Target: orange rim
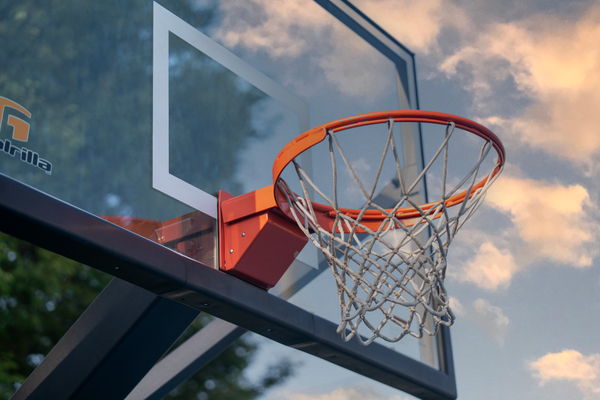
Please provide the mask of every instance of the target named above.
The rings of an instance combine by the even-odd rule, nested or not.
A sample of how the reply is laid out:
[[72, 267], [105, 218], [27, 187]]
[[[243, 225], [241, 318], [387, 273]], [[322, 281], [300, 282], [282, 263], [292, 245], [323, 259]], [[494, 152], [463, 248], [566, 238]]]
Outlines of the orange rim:
[[[470, 132], [483, 139], [491, 142], [498, 155], [498, 167], [492, 174], [492, 178], [499, 172], [499, 168], [505, 164], [505, 152], [502, 142], [492, 131], [480, 124], [465, 118], [448, 114], [428, 111], [414, 110], [395, 110], [363, 114], [332, 121], [316, 127], [302, 134], [287, 144], [277, 156], [273, 168], [274, 196], [280, 209], [287, 215], [288, 205], [283, 206], [284, 198], [277, 195], [277, 182], [282, 172], [291, 161], [303, 152], [323, 141], [326, 137], [329, 131], [337, 132], [356, 127], [384, 123], [391, 119], [397, 122], [406, 122], [431, 123], [445, 126], [449, 122], [453, 122], [457, 128]], [[376, 210], [367, 210], [364, 214], [361, 221], [369, 225], [383, 221], [388, 215]], [[397, 210], [395, 214], [399, 220], [415, 219], [422, 215], [415, 207], [406, 207]], [[312, 202], [314, 212], [330, 218], [335, 217], [335, 210], [330, 206]], [[449, 198], [445, 203], [448, 208], [463, 202], [468, 194], [466, 190]], [[362, 210], [356, 209], [339, 208], [340, 212], [351, 217], [356, 218]], [[489, 174], [472, 188], [470, 196], [477, 190], [485, 185], [490, 177]], [[418, 205], [425, 213], [440, 201]], [[392, 212], [392, 208], [386, 211]]]

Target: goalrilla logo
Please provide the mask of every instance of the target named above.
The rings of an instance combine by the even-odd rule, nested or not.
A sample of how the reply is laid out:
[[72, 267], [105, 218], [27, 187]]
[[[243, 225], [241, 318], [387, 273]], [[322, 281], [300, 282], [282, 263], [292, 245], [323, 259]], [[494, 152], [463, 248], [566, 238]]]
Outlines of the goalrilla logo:
[[23, 162], [39, 168], [49, 174], [52, 174], [52, 164], [48, 161], [39, 157], [39, 154], [24, 147], [18, 148], [18, 142], [27, 142], [29, 138], [29, 134], [31, 113], [20, 105], [6, 98], [0, 96], [0, 136], [4, 137], [8, 136], [12, 133], [12, 139], [16, 141], [16, 146], [7, 138], [3, 140], [0, 139], [0, 153], [3, 152], [14, 158], [19, 152], [19, 159]]

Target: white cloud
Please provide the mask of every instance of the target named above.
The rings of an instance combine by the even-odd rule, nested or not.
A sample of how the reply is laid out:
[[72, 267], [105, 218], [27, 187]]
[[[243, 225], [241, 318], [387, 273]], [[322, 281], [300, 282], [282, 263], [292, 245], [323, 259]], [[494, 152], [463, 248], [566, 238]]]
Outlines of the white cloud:
[[[439, 68], [449, 75], [456, 75], [459, 65], [467, 65], [473, 73], [467, 81], [467, 87], [475, 95], [474, 104], [481, 104], [481, 108], [476, 111], [483, 117], [490, 117], [486, 122], [498, 124], [504, 133], [521, 142], [567, 160], [590, 171], [600, 151], [600, 136], [597, 131], [600, 124], [600, 114], [597, 110], [600, 103], [600, 46], [600, 7], [593, 6], [577, 22], [567, 21], [557, 16], [539, 15], [514, 22], [493, 24], [478, 36], [475, 42], [465, 46], [444, 61]], [[496, 116], [490, 107], [501, 105], [495, 93], [498, 83], [510, 78], [521, 93], [532, 101], [519, 116], [509, 118]]]
[[466, 316], [467, 312], [465, 308], [457, 298], [451, 296], [449, 299], [450, 307], [456, 316], [461, 318]]
[[588, 398], [592, 398], [597, 399], [600, 394], [600, 354], [593, 354], [589, 356], [585, 356], [575, 350], [565, 350], [559, 353], [549, 353], [535, 361], [529, 363], [529, 367], [540, 381], [540, 385], [544, 385], [552, 381], [570, 381], [576, 384], [583, 394]]
[[488, 301], [484, 299], [477, 299], [472, 303], [465, 306], [455, 297], [450, 297], [450, 306], [452, 310], [458, 318], [466, 320], [470, 322], [485, 333], [488, 337], [498, 344], [502, 345], [505, 339], [510, 325], [510, 321], [501, 308], [493, 305]]
[[509, 327], [509, 319], [499, 307], [491, 305], [487, 300], [481, 299], [477, 299], [473, 304], [474, 315], [470, 319], [478, 326], [485, 331], [487, 335], [499, 344], [503, 344]]
[[451, 3], [440, 0], [424, 0], [417, 2], [410, 0], [362, 0], [356, 2], [357, 7], [394, 37], [413, 51], [427, 53], [437, 48], [437, 38], [443, 26], [466, 26], [467, 18], [463, 11]]
[[353, 40], [352, 36], [348, 36], [348, 32], [337, 29], [333, 31], [334, 37], [331, 42], [334, 46], [331, 53], [318, 60], [319, 66], [324, 70], [326, 79], [335, 85], [344, 95], [362, 97], [370, 101], [374, 100], [388, 90], [387, 79], [380, 78], [387, 75], [392, 64], [381, 57], [374, 57], [373, 50], [370, 44], [362, 40]]
[[[272, 56], [281, 57], [286, 56], [297, 57], [307, 49], [308, 44], [300, 29], [310, 29], [322, 33], [327, 30], [336, 30], [346, 35], [349, 31], [336, 21], [334, 17], [315, 3], [306, 2], [302, 0], [287, 0], [279, 2], [277, 7], [272, 7], [270, 0], [251, 0], [243, 2], [232, 0], [220, 2], [220, 9], [223, 14], [222, 28], [217, 31], [219, 39], [229, 46], [242, 45], [249, 48], [260, 48], [269, 52]], [[411, 0], [360, 0], [355, 2], [356, 6], [390, 34], [413, 51], [427, 52], [437, 47], [437, 37], [444, 26], [466, 27], [468, 19], [462, 10], [452, 4], [438, 0], [426, 0], [416, 3]]]
[[306, 50], [309, 45], [305, 36], [298, 33], [294, 28], [317, 30], [316, 34], [326, 29], [328, 22], [327, 13], [324, 13], [318, 4], [299, 0], [288, 0], [280, 2], [277, 7], [273, 7], [270, 0], [250, 0], [242, 2], [234, 0], [220, 2], [220, 10], [223, 15], [223, 20], [216, 32], [216, 38], [228, 46], [233, 47], [239, 45], [251, 49], [258, 49], [266, 51], [273, 57], [297, 57]]
[[[238, 46], [252, 52], [261, 52], [272, 59], [280, 68], [285, 69], [286, 80], [294, 84], [297, 90], [305, 94], [325, 89], [320, 84], [319, 78], [325, 78], [327, 82], [346, 96], [358, 96], [364, 101], [373, 101], [389, 92], [388, 79], [381, 79], [392, 75], [395, 69], [394, 64], [316, 3], [302, 0], [287, 0], [279, 2], [277, 7], [273, 7], [270, 0], [250, 0], [241, 2], [236, 0], [222, 0], [218, 6], [222, 15], [219, 26], [214, 27], [213, 36], [219, 41], [231, 48]], [[315, 89], [307, 87], [307, 73]], [[294, 74], [302, 74], [301, 79]]]
[[486, 204], [509, 215], [520, 237], [526, 244], [532, 261], [544, 259], [579, 268], [590, 266], [598, 252], [594, 245], [599, 227], [588, 211], [593, 207], [586, 189], [580, 185], [566, 186], [528, 179], [504, 176], [491, 187], [486, 198]]
[[473, 283], [479, 287], [490, 290], [495, 290], [499, 288], [505, 288], [509, 286], [513, 275], [517, 272], [518, 268], [512, 255], [508, 250], [501, 251], [495, 245], [488, 241], [481, 244], [475, 257], [456, 272], [452, 272], [452, 276], [460, 281]]
[[341, 388], [336, 390], [329, 394], [321, 395], [293, 394], [288, 394], [286, 397], [287, 400], [362, 400], [366, 399], [375, 400], [409, 400], [405, 397], [397, 396], [392, 396], [390, 397], [381, 395], [370, 388], [363, 387], [361, 388]]
[[596, 244], [600, 231], [597, 206], [592, 203], [588, 191], [581, 185], [564, 185], [544, 181], [521, 178], [518, 170], [512, 168], [509, 175], [501, 176], [489, 190], [484, 204], [490, 208], [478, 212], [487, 214], [478, 221], [479, 227], [463, 229], [458, 235], [449, 253], [448, 277], [457, 281], [471, 283], [483, 289], [490, 290], [506, 289], [517, 273], [533, 266], [543, 267], [550, 262], [574, 268], [586, 268], [592, 266], [598, 253]]

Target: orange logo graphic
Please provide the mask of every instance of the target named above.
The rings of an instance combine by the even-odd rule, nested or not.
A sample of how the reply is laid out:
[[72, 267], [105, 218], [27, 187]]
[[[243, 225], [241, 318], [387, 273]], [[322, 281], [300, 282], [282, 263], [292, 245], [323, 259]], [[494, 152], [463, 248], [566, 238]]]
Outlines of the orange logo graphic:
[[[52, 165], [49, 161], [44, 159], [36, 152], [25, 147], [18, 147], [19, 145], [10, 141], [13, 140], [20, 142], [27, 142], [29, 138], [31, 113], [25, 108], [9, 99], [0, 96], [0, 135], [6, 139], [0, 141], [0, 151], [13, 158], [17, 158], [24, 163], [38, 168], [44, 171], [48, 174], [52, 174]], [[11, 139], [7, 137], [11, 135]]]
[[0, 96], [0, 133], [7, 129], [12, 130], [12, 138], [16, 140], [24, 142], [28, 141], [30, 124], [23, 119], [29, 120], [31, 117], [31, 113], [20, 105], [6, 98]]

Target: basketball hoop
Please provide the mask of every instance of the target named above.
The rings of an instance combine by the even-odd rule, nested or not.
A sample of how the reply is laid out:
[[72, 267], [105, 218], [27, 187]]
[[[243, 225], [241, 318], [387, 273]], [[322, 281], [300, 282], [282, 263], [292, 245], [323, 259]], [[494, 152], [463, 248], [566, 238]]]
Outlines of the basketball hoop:
[[[424, 334], [435, 335], [441, 325], [450, 326], [455, 319], [444, 284], [448, 249], [457, 232], [480, 206], [488, 189], [504, 168], [505, 152], [502, 143], [494, 133], [478, 123], [454, 115], [414, 110], [399, 110], [358, 115], [324, 124], [302, 134], [288, 144], [277, 156], [273, 169], [273, 185], [236, 197], [221, 190], [218, 201], [219, 207], [219, 269], [266, 290], [275, 286], [308, 241], [321, 250], [335, 277], [342, 320], [337, 331], [346, 342], [355, 336], [360, 344], [367, 345], [377, 338], [394, 343], [408, 334], [420, 339]], [[173, 248], [208, 265], [214, 263], [212, 252], [202, 252], [202, 246], [189, 240], [213, 227], [195, 223], [197, 215], [193, 213], [165, 222], [126, 217], [103, 217], [108, 220]], [[424, 168], [412, 182], [405, 181], [393, 133], [395, 123], [416, 123], [439, 125], [444, 140]], [[369, 125], [384, 125], [387, 129], [387, 138], [372, 187], [365, 188], [339, 144], [337, 134], [343, 131]], [[456, 128], [471, 133], [483, 140], [476, 162], [455, 185], [448, 182], [448, 147]], [[333, 197], [329, 197], [312, 180], [297, 160], [299, 155], [327, 139], [333, 173]], [[376, 187], [388, 152], [392, 154], [399, 193], [393, 208], [385, 208], [375, 202]], [[339, 204], [346, 199], [338, 194], [338, 166], [345, 166], [367, 200], [361, 208], [344, 208]], [[437, 159], [442, 158], [441, 195], [437, 201], [418, 205], [413, 198]], [[287, 165], [293, 166], [301, 189], [295, 192], [281, 176]], [[326, 201], [322, 204], [310, 199], [312, 190]], [[492, 148], [498, 159], [484, 166]], [[488, 172], [481, 173], [482, 169], [491, 166]]]
[[[278, 155], [273, 168], [274, 195], [278, 207], [287, 217], [293, 220], [313, 244], [321, 250], [335, 277], [341, 311], [341, 322], [337, 331], [346, 342], [355, 337], [362, 345], [367, 345], [378, 337], [394, 343], [409, 334], [420, 339], [424, 333], [435, 336], [440, 325], [450, 326], [455, 319], [444, 284], [448, 248], [457, 232], [481, 204], [488, 189], [503, 169], [505, 158], [503, 145], [496, 135], [482, 125], [464, 118], [442, 113], [409, 110], [363, 114], [323, 124], [301, 135], [288, 144]], [[444, 126], [444, 141], [414, 182], [404, 182], [393, 134], [394, 122], [424, 123]], [[357, 176], [339, 144], [336, 134], [342, 131], [368, 125], [385, 124], [388, 130], [386, 146], [372, 188], [365, 188]], [[477, 162], [459, 183], [450, 188], [447, 180], [448, 144], [456, 128], [472, 133], [483, 140]], [[296, 159], [302, 152], [328, 139], [333, 171], [333, 198], [329, 197], [315, 185]], [[385, 156], [391, 150], [396, 164], [397, 176], [402, 195], [394, 208], [383, 208], [373, 201]], [[341, 162], [350, 172], [367, 200], [361, 209], [341, 208], [337, 177], [337, 166], [334, 148], [342, 158]], [[416, 204], [410, 199], [439, 156], [443, 156], [442, 193], [439, 200], [425, 204]], [[280, 175], [289, 163], [294, 166], [302, 190], [300, 194], [294, 193]], [[492, 148], [497, 152], [497, 161], [485, 177], [479, 179], [481, 166]], [[311, 200], [309, 187], [319, 194], [328, 204], [320, 204]], [[394, 324], [398, 333], [391, 336], [382, 331], [387, 324]], [[395, 310], [398, 306], [408, 309], [407, 319], [397, 317]], [[362, 323], [370, 330], [370, 337], [363, 339], [365, 331], [357, 332]]]

